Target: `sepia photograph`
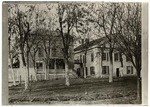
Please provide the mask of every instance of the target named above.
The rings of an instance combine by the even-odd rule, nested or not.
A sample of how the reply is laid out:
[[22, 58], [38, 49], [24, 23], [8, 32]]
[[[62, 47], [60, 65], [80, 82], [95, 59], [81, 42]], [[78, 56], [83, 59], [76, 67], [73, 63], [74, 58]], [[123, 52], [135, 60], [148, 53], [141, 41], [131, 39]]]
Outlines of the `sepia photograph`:
[[[7, 68], [5, 72], [7, 75], [6, 81], [2, 80], [8, 90], [8, 105], [36, 105], [38, 104], [43, 105], [78, 104], [88, 105], [91, 104], [142, 104], [143, 99], [142, 94], [143, 94], [142, 83], [143, 76], [142, 75], [144, 62], [142, 61], [143, 55], [142, 51], [143, 43], [142, 38], [144, 37], [142, 31], [143, 29], [142, 24], [142, 2], [93, 2], [65, 1], [61, 2], [59, 1], [36, 2], [30, 1], [26, 2], [16, 1], [6, 2], [5, 0], [3, 11], [3, 21], [6, 20], [5, 25], [4, 23], [5, 28], [4, 32], [6, 41], [4, 50], [8, 50], [8, 54], [5, 55], [7, 60]], [[145, 69], [144, 72], [148, 72]]]

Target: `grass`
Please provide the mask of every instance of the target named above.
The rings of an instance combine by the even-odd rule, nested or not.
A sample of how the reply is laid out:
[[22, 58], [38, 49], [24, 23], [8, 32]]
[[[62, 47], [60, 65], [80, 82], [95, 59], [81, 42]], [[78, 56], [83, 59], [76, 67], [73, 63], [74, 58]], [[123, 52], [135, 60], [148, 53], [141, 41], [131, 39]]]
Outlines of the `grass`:
[[114, 82], [113, 83], [109, 83], [107, 78], [104, 79], [100, 78], [94, 78], [80, 79], [82, 78], [74, 79], [70, 79], [70, 81], [71, 85], [69, 87], [64, 85], [65, 81], [64, 79], [52, 80], [33, 82], [32, 81], [31, 89], [29, 90], [24, 91], [24, 85], [21, 85], [9, 87], [9, 95], [10, 95], [9, 99], [9, 103], [12, 104], [63, 104], [71, 104], [69, 103], [76, 104], [125, 104], [133, 104], [138, 103], [136, 100], [136, 78], [134, 77], [123, 77], [121, 78], [114, 78]]

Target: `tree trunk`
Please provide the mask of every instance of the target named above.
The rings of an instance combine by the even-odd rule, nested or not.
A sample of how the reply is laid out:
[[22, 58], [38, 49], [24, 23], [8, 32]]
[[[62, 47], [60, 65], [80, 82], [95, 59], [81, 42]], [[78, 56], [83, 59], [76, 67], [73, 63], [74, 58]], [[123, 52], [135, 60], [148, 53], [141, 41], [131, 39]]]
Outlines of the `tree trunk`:
[[49, 66], [49, 62], [48, 60], [46, 67], [47, 65], [45, 72], [45, 80], [47, 80], [47, 71], [48, 73], [50, 69]]
[[113, 82], [113, 51], [111, 49], [109, 53], [110, 57], [110, 64], [109, 77], [109, 83]]
[[68, 61], [65, 61], [65, 85], [69, 86], [70, 85], [69, 78], [69, 68]]
[[113, 82], [113, 69], [112, 71], [113, 67], [113, 66], [111, 62], [110, 61], [110, 66], [109, 79], [109, 83]]
[[55, 78], [55, 79], [59, 79], [57, 77], [57, 69], [56, 64], [56, 60], [55, 58], [54, 66]]
[[35, 77], [35, 81], [37, 81], [37, 76], [36, 69], [34, 69]]
[[[29, 68], [29, 52], [27, 48], [27, 61], [25, 62], [27, 62], [26, 66], [27, 70], [27, 81], [26, 86], [27, 84], [26, 90], [28, 88], [32, 88], [29, 86], [31, 86], [29, 78], [30, 77]], [[28, 49], [28, 46], [27, 47]]]
[[33, 62], [34, 69], [35, 77], [35, 81], [37, 81], [37, 74], [36, 63], [35, 58], [36, 60], [35, 56], [35, 52], [34, 50]]
[[25, 88], [25, 90], [29, 88], [28, 87], [29, 82], [28, 81], [27, 68], [24, 64], [26, 63], [24, 61], [26, 60], [23, 61], [22, 57], [23, 58], [24, 57], [23, 54], [19, 54], [20, 67], [20, 71], [23, 72], [24, 76]]
[[15, 75], [13, 68], [13, 60], [10, 55], [10, 63], [12, 75], [13, 83], [14, 86], [16, 86]]
[[12, 76], [13, 80], [13, 85], [16, 86], [15, 75], [13, 68], [11, 67]]
[[142, 92], [141, 88], [142, 90], [141, 85], [141, 80], [140, 71], [142, 70], [138, 69], [137, 70], [137, 99], [141, 104], [141, 90]]
[[103, 65], [102, 54], [101, 56], [101, 77], [103, 77], [102, 71]]
[[122, 77], [123, 75], [123, 62], [122, 53], [119, 53], [120, 59], [121, 67], [119, 67], [119, 76]]
[[25, 90], [27, 90], [29, 86], [28, 75], [28, 68], [27, 67], [23, 67], [23, 71], [25, 72]]
[[119, 56], [120, 56], [120, 59], [121, 67], [123, 67], [123, 60], [121, 52]]
[[83, 67], [84, 69], [83, 70], [84, 74], [84, 78], [86, 78], [86, 65], [87, 64], [83, 63]]
[[88, 77], [86, 75], [86, 56], [87, 52], [85, 50], [83, 61], [83, 68], [84, 78]]
[[35, 81], [37, 81], [37, 76], [35, 63], [34, 64], [34, 69], [35, 77]]
[[45, 80], [47, 80], [47, 69], [49, 71], [49, 67], [47, 67], [47, 68], [45, 71]]
[[100, 65], [101, 69], [101, 77], [103, 77], [102, 70], [103, 66], [103, 62], [102, 55], [104, 51], [103, 47], [102, 49], [101, 47], [101, 57], [100, 55], [101, 59], [100, 57], [101, 63], [101, 67]]

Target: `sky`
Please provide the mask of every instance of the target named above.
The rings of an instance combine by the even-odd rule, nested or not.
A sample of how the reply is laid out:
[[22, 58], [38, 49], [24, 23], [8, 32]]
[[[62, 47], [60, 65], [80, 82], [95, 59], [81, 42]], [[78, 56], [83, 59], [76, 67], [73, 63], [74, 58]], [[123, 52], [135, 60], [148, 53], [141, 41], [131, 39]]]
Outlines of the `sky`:
[[[35, 19], [36, 13], [37, 12], [39, 12], [39, 17], [38, 22], [41, 18], [45, 18], [44, 23], [45, 24], [40, 24], [40, 26], [45, 28], [48, 29], [53, 28], [50, 30], [57, 30], [55, 29], [59, 26], [57, 12], [56, 7], [57, 9], [57, 4], [55, 3], [41, 3], [37, 4], [25, 3], [23, 4], [19, 4], [18, 7], [20, 11], [24, 12], [28, 12], [29, 8], [28, 6], [34, 5], [35, 6], [35, 10], [33, 11], [32, 16], [28, 19], [31, 23], [32, 21], [31, 28], [34, 29], [35, 29], [35, 25], [36, 27], [35, 23], [32, 22], [35, 22], [36, 18]], [[92, 40], [97, 38], [97, 33], [95, 29], [92, 29], [93, 26], [94, 25], [90, 24], [87, 26], [91, 28], [91, 30], [88, 34], [88, 37]], [[13, 16], [16, 14], [14, 13], [16, 8], [14, 7], [13, 7], [10, 12], [10, 15]], [[78, 37], [78, 36], [82, 36], [78, 34], [74, 28], [71, 33], [72, 33]], [[78, 41], [75, 45], [76, 46], [78, 46], [79, 45]], [[54, 22], [53, 23], [49, 24], [50, 21], [49, 20], [53, 20], [50, 22]], [[14, 4], [11, 4], [11, 6], [14, 6]], [[53, 26], [51, 27], [49, 27], [49, 25]], [[50, 10], [47, 9], [50, 8]], [[51, 25], [53, 24], [55, 24], [55, 25]]]

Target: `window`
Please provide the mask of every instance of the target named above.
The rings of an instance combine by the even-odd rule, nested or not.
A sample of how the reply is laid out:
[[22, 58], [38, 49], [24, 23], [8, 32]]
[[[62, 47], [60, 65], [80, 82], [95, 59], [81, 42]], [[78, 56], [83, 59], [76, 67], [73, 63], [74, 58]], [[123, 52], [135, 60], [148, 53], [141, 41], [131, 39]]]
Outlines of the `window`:
[[87, 56], [83, 55], [83, 63], [86, 63], [86, 57]]
[[103, 66], [102, 69], [102, 74], [109, 74], [109, 66]]
[[80, 78], [81, 75], [80, 68], [78, 68], [77, 70], [77, 74]]
[[43, 69], [43, 63], [41, 62], [36, 62], [36, 65], [37, 69]]
[[42, 71], [43, 67], [43, 63], [41, 62], [36, 62], [36, 64], [37, 72], [40, 73]]
[[39, 47], [38, 50], [38, 55], [39, 57], [43, 57], [43, 52], [41, 47]]
[[86, 66], [86, 75], [88, 75], [88, 68]]
[[49, 69], [54, 69], [55, 61], [55, 59], [50, 59], [49, 62], [50, 60], [49, 65]]
[[127, 74], [133, 74], [133, 67], [131, 66], [127, 66]]
[[82, 62], [82, 55], [80, 55], [80, 62]]
[[102, 58], [103, 62], [104, 60], [108, 61], [109, 53], [102, 53]]
[[94, 60], [94, 55], [95, 54], [91, 53], [91, 62], [95, 61]]
[[63, 59], [56, 59], [56, 68], [59, 69], [65, 69], [65, 64]]
[[94, 75], [95, 73], [95, 69], [92, 65], [92, 67], [90, 67], [90, 71], [91, 75]]
[[114, 61], [119, 61], [119, 53], [114, 53]]

